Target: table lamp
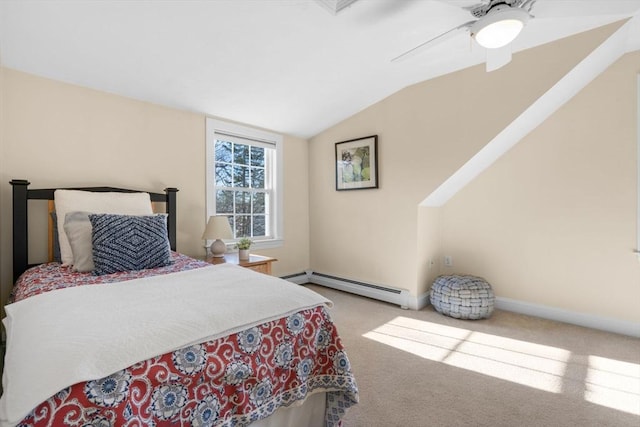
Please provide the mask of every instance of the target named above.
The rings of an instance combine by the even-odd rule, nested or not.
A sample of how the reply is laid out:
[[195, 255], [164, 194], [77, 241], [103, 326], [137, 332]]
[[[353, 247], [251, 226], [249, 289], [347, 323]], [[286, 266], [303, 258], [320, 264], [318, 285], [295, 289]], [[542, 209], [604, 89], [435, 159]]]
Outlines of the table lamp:
[[210, 216], [204, 232], [202, 236], [202, 240], [214, 240], [210, 247], [210, 250], [213, 257], [223, 257], [226, 251], [226, 244], [220, 239], [229, 239], [233, 238], [232, 231], [227, 216]]

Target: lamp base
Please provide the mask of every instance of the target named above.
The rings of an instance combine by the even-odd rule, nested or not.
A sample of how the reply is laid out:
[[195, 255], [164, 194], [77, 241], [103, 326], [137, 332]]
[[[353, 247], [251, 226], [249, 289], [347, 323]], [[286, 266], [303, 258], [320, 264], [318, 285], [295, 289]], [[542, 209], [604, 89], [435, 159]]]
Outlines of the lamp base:
[[210, 249], [212, 257], [221, 258], [219, 257], [224, 257], [224, 256], [226, 252], [226, 245], [221, 239], [217, 239], [211, 244]]

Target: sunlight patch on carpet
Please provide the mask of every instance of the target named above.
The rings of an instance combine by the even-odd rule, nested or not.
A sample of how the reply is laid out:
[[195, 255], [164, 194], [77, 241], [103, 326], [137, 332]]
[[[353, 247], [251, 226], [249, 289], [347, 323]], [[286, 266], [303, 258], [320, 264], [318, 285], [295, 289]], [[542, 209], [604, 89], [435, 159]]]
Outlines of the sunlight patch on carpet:
[[400, 316], [363, 335], [365, 337], [427, 359], [519, 384], [554, 393], [560, 393], [562, 389], [563, 377], [570, 354], [567, 350], [448, 326], [408, 318]]
[[640, 415], [640, 365], [597, 356], [589, 356], [589, 363], [584, 397], [587, 401], [636, 415]]
[[400, 316], [364, 334], [364, 337], [426, 359], [552, 393], [567, 393], [577, 385], [581, 396], [588, 402], [640, 416], [640, 365], [597, 356], [579, 357], [572, 367], [572, 371], [583, 371], [579, 376], [567, 372], [572, 355], [569, 350], [504, 337]]

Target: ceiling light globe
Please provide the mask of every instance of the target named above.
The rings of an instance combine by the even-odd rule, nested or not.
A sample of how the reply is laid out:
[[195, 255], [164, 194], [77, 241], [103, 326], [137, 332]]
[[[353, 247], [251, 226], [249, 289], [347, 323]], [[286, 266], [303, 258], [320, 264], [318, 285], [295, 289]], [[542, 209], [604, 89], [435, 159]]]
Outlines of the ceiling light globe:
[[530, 17], [527, 11], [519, 8], [500, 5], [493, 8], [483, 17], [474, 23], [471, 28], [471, 34], [478, 44], [486, 48], [494, 49], [502, 47], [512, 42], [519, 34]]
[[489, 25], [480, 30], [475, 36], [475, 39], [477, 43], [486, 48], [500, 48], [512, 42], [518, 35], [524, 26], [522, 22], [518, 20], [504, 20]]

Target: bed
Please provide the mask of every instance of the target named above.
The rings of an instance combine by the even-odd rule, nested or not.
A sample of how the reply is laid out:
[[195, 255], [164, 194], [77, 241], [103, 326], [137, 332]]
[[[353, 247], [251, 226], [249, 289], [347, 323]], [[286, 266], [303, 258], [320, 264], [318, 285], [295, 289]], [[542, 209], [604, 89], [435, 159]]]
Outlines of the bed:
[[[0, 425], [41, 426], [61, 425], [96, 426], [339, 426], [347, 409], [358, 402], [358, 391], [345, 349], [329, 313], [331, 301], [301, 286], [230, 264], [211, 265], [176, 252], [176, 188], [166, 189], [164, 194], [105, 187], [95, 188], [30, 190], [27, 180], [13, 180], [14, 270], [15, 283], [3, 322], [8, 335], [0, 410]], [[56, 258], [55, 247], [60, 246], [60, 259], [37, 265], [28, 264], [27, 221], [29, 200], [56, 200], [50, 207], [50, 257]], [[146, 210], [151, 203], [166, 205], [164, 215]]]

